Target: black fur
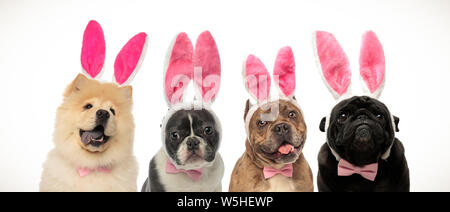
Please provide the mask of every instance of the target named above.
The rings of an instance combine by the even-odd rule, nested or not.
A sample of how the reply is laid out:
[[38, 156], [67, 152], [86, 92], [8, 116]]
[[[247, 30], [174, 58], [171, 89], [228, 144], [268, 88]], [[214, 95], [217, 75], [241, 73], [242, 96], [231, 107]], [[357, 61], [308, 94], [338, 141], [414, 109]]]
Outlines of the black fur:
[[[198, 138], [202, 138], [207, 144], [205, 148], [204, 160], [210, 162], [214, 160], [216, 155], [216, 152], [219, 146], [220, 133], [214, 117], [208, 110], [203, 109], [201, 110], [181, 110], [174, 113], [169, 119], [165, 127], [165, 146], [169, 157], [173, 159], [178, 165], [184, 165], [177, 156], [177, 152], [180, 146], [186, 138], [191, 135], [191, 122], [189, 119], [189, 115], [192, 119], [192, 127], [195, 137], [187, 138], [198, 141]], [[160, 178], [158, 171], [164, 171], [164, 169], [160, 170], [156, 169], [156, 158], [154, 157], [151, 161], [149, 167], [149, 176], [142, 187], [142, 191], [161, 192], [165, 192], [166, 190]], [[178, 136], [172, 136], [174, 132]], [[205, 129], [209, 127], [209, 131]]]
[[[409, 191], [409, 171], [406, 159], [404, 155], [404, 148], [401, 142], [395, 136], [395, 131], [398, 131], [398, 125], [399, 119], [394, 116], [394, 127], [392, 123], [390, 112], [384, 104], [375, 99], [364, 96], [356, 96], [341, 102], [334, 107], [330, 116], [330, 123], [327, 130], [327, 139], [331, 147], [344, 159], [357, 166], [362, 166], [371, 163], [378, 162], [378, 170], [376, 178], [373, 182], [366, 179], [356, 174], [349, 176], [337, 176], [337, 169], [338, 162], [331, 152], [330, 147], [326, 144], [323, 145], [318, 155], [319, 171], [317, 178], [319, 191]], [[392, 145], [390, 156], [385, 160], [381, 159], [381, 155]], [[319, 128], [323, 131], [325, 130], [325, 118], [322, 120]], [[340, 118], [344, 113], [346, 118]]]
[[[216, 123], [214, 117], [208, 110], [203, 109], [201, 110], [182, 110], [178, 111], [172, 115], [167, 123], [166, 128], [166, 135], [165, 139], [166, 147], [168, 153], [170, 157], [180, 165], [182, 165], [176, 154], [180, 146], [185, 138], [191, 134], [191, 130], [190, 121], [188, 115], [190, 115], [192, 119], [192, 126], [195, 136], [200, 137], [207, 142], [206, 152], [204, 159], [209, 162], [214, 160], [219, 144], [220, 132], [218, 131]], [[205, 127], [211, 127], [213, 133], [209, 134], [205, 134]], [[172, 133], [177, 133], [179, 137], [175, 139], [172, 137]]]
[[370, 181], [358, 175], [344, 176], [337, 176], [337, 167], [338, 163], [327, 144], [324, 144], [321, 148], [318, 158], [319, 164], [319, 170], [317, 178], [318, 186], [318, 190], [321, 192], [334, 192], [338, 191], [353, 192], [402, 192], [408, 192], [410, 187], [409, 176], [409, 171], [404, 153], [404, 148], [401, 142], [397, 139], [395, 139], [390, 156], [387, 160], [380, 160], [378, 164], [378, 172], [374, 182]]
[[[149, 167], [149, 176], [146, 180], [143, 186], [141, 191], [144, 192], [165, 192], [165, 188], [164, 187], [160, 182], [159, 175], [156, 169], [155, 156], [151, 161]], [[150, 182], [150, 185], [147, 184]], [[150, 178], [151, 180], [148, 179]]]
[[325, 130], [326, 118], [325, 117], [323, 118], [322, 119], [319, 126], [320, 131], [325, 132]]

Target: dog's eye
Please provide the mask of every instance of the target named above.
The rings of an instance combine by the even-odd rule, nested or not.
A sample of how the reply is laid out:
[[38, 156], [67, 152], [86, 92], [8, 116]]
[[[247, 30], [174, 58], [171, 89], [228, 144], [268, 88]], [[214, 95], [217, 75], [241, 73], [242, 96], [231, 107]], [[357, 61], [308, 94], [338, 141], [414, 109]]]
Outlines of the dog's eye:
[[346, 121], [348, 116], [347, 115], [345, 112], [343, 112], [339, 114], [338, 120], [339, 122], [343, 122]]
[[295, 111], [291, 111], [291, 113], [290, 111], [288, 115], [289, 117], [290, 118], [295, 119], [297, 117], [297, 113]]
[[257, 123], [258, 126], [261, 127], [265, 127], [263, 126], [267, 125], [267, 123], [268, 122], [259, 120]]
[[114, 109], [112, 108], [110, 108], [110, 110], [114, 116], [116, 114]]
[[381, 114], [377, 114], [376, 117], [380, 119], [384, 118], [383, 117], [383, 115]]
[[82, 108], [87, 109], [91, 109], [93, 107], [92, 104], [88, 104], [90, 103], [87, 104]]
[[209, 135], [211, 135], [213, 133], [213, 129], [210, 127], [206, 127], [204, 130], [204, 134]]
[[176, 140], [179, 139], [179, 134], [177, 132], [173, 132], [170, 134], [172, 139]]

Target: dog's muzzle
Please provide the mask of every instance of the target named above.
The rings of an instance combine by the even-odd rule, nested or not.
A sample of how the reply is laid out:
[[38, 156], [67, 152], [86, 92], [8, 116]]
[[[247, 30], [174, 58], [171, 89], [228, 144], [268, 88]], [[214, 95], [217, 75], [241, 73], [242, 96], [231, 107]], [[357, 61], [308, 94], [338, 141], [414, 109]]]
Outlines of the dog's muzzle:
[[110, 115], [108, 111], [100, 109], [96, 113], [96, 126], [94, 129], [90, 130], [84, 130], [80, 129], [79, 134], [80, 134], [81, 142], [85, 145], [91, 145], [97, 147], [98, 147], [104, 144], [109, 140], [109, 136], [106, 136], [104, 133], [107, 122], [110, 117]]
[[355, 139], [359, 140], [360, 141], [367, 141], [371, 140], [371, 136], [370, 127], [367, 125], [361, 125], [356, 128], [355, 135]]
[[186, 142], [187, 147], [188, 151], [193, 152], [198, 151], [196, 150], [200, 150], [199, 149], [200, 140], [198, 138], [194, 137], [190, 137]]

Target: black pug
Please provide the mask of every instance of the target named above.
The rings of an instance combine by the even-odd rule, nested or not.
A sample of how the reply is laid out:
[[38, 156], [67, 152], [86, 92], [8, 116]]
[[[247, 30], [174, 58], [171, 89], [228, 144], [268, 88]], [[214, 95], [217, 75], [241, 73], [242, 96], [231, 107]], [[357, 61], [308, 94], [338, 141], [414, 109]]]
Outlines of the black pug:
[[[334, 107], [329, 118], [329, 125], [327, 131], [325, 128], [326, 118], [323, 118], [320, 124], [320, 130], [327, 133], [327, 142], [321, 148], [318, 156], [319, 168], [319, 172], [317, 178], [319, 191], [409, 191], [409, 171], [406, 159], [404, 155], [404, 149], [403, 145], [395, 136], [395, 132], [399, 131], [398, 127], [399, 119], [393, 115], [394, 125], [388, 108], [382, 103], [376, 99], [365, 96], [356, 96], [349, 99], [343, 100]], [[330, 149], [331, 147], [341, 158], [358, 167], [362, 167], [368, 164], [378, 163], [378, 167], [375, 179], [371, 181], [358, 174], [354, 174], [350, 176], [338, 176], [339, 162]]]
[[326, 133], [326, 142], [321, 148], [318, 156], [319, 170], [317, 177], [318, 191], [401, 191], [406, 192], [410, 190], [409, 171], [404, 152], [404, 146], [395, 136], [395, 132], [399, 131], [398, 127], [399, 119], [391, 114], [386, 106], [377, 99], [384, 87], [385, 77], [385, 65], [383, 49], [375, 33], [369, 31], [364, 34], [360, 53], [360, 75], [363, 82], [366, 95], [360, 96], [353, 96], [350, 89], [351, 79], [351, 73], [347, 57], [333, 35], [327, 32], [316, 31], [314, 38], [316, 54], [323, 79], [338, 103], [334, 106], [329, 117], [323, 118], [320, 124], [320, 130]]

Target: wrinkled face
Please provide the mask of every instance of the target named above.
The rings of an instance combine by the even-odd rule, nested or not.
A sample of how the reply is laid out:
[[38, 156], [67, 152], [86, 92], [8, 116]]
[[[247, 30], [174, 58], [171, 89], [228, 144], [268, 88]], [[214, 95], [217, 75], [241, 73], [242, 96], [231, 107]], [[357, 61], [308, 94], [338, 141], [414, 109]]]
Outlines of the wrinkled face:
[[58, 133], [64, 133], [59, 136], [70, 138], [70, 142], [76, 142], [82, 150], [92, 153], [98, 153], [106, 151], [115, 142], [124, 142], [131, 139], [124, 139], [128, 134], [132, 135], [133, 124], [131, 112], [131, 87], [127, 86], [123, 87], [119, 87], [112, 83], [101, 83], [95, 80], [87, 79], [84, 75], [79, 75], [66, 90], [64, 102], [58, 110], [58, 119], [63, 123], [57, 123]]
[[253, 115], [249, 123], [250, 143], [256, 156], [264, 165], [285, 164], [295, 162], [301, 152], [306, 139], [306, 125], [304, 121], [303, 116], [299, 108], [290, 102], [284, 100], [280, 100], [277, 102], [271, 102], [259, 108]]
[[220, 142], [220, 130], [218, 124], [215, 119], [213, 114], [207, 110], [204, 109], [200, 110], [180, 110], [174, 113], [169, 119], [165, 127], [165, 145], [168, 155], [179, 165], [187, 169], [194, 168], [199, 168], [204, 166], [209, 163], [213, 162]]
[[[362, 165], [376, 162], [392, 143], [394, 138], [394, 129], [392, 125], [391, 115], [388, 109], [384, 104], [377, 100], [366, 96], [356, 96], [341, 102], [334, 107], [330, 116], [330, 122], [327, 133], [327, 138], [330, 145], [342, 158], [356, 165]], [[321, 128], [324, 128], [325, 119], [322, 119]], [[398, 118], [394, 121], [398, 124]]]

